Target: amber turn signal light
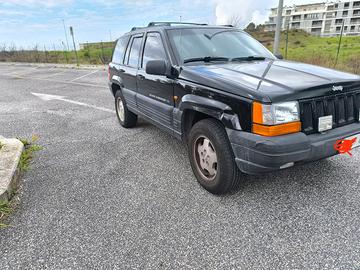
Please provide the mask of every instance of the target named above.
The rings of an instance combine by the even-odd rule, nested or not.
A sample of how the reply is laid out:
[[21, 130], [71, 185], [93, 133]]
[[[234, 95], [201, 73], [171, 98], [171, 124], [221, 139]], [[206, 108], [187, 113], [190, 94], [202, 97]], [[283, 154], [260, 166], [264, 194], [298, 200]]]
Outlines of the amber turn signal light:
[[261, 125], [257, 124], [253, 124], [253, 133], [260, 135], [267, 136], [276, 136], [294, 133], [302, 131], [301, 130], [301, 123], [299, 122], [292, 122], [294, 123], [289, 123], [271, 126]]

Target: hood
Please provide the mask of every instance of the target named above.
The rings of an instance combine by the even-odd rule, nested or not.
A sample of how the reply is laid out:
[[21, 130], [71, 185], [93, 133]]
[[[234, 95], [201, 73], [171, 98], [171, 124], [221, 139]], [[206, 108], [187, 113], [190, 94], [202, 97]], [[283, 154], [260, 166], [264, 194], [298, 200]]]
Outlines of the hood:
[[340, 91], [344, 92], [359, 88], [360, 90], [360, 76], [307, 64], [287, 61], [273, 60], [268, 60], [264, 61], [240, 62], [220, 64], [208, 64], [202, 65], [184, 66], [179, 78], [228, 92], [234, 94], [265, 102], [275, 102], [304, 99], [319, 96], [338, 94]]

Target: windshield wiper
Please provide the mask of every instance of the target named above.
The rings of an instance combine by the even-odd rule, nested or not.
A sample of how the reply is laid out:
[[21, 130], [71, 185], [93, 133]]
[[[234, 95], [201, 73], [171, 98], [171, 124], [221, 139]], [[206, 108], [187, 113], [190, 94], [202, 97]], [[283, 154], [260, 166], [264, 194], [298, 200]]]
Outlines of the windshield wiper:
[[229, 61], [249, 61], [264, 60], [266, 59], [266, 57], [260, 56], [248, 56], [246, 57], [239, 57], [233, 58]]
[[229, 61], [229, 58], [223, 57], [205, 56], [207, 57], [203, 57], [193, 58], [185, 59], [183, 62], [185, 63], [201, 61], [205, 62], [218, 61]]

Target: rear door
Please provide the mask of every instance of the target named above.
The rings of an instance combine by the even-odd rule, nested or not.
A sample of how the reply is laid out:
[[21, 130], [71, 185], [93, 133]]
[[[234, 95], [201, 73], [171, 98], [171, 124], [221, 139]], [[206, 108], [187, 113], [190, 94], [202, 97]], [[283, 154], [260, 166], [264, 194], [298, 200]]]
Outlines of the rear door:
[[138, 92], [137, 99], [138, 109], [144, 114], [163, 127], [170, 129], [172, 129], [172, 114], [174, 106], [173, 91], [173, 80], [168, 78], [165, 76], [150, 75], [145, 72], [146, 63], [151, 60], [165, 60], [169, 61], [169, 59], [165, 49], [163, 41], [159, 32], [148, 32], [146, 35], [142, 58], [141, 60], [140, 67], [137, 74], [138, 82]]
[[122, 92], [128, 107], [132, 111], [137, 111], [136, 101], [137, 83], [137, 77], [141, 47], [143, 36], [143, 34], [138, 34], [132, 36], [127, 47], [123, 62], [119, 69], [119, 75], [122, 81]]

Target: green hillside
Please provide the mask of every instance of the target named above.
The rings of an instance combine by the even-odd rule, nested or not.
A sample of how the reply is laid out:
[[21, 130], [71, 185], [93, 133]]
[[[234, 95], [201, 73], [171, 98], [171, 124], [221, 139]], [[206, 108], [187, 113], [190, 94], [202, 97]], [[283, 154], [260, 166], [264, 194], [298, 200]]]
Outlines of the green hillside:
[[[310, 35], [303, 31], [298, 31], [294, 30], [289, 32], [288, 39], [288, 50], [287, 59], [303, 62], [334, 68], [339, 41], [339, 37], [319, 37]], [[360, 74], [360, 36], [343, 36], [339, 55], [338, 64], [336, 65], [336, 69], [347, 71]], [[251, 32], [250, 34], [271, 50], [273, 49], [274, 32]], [[281, 38], [281, 53], [285, 58], [286, 52], [285, 48], [286, 40], [286, 33], [283, 31]]]

